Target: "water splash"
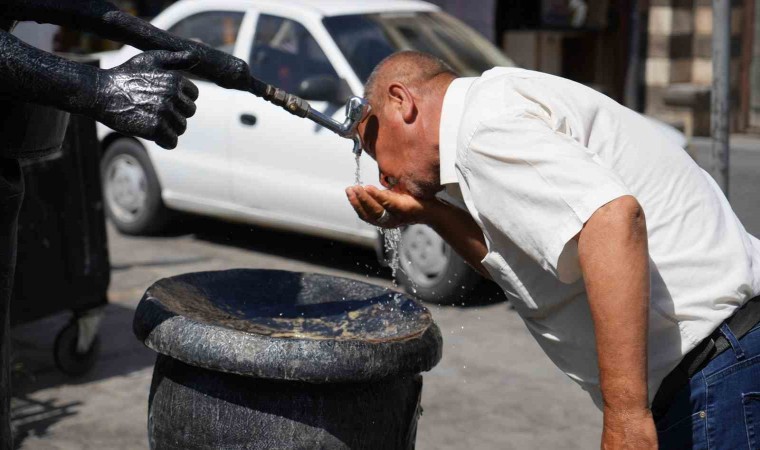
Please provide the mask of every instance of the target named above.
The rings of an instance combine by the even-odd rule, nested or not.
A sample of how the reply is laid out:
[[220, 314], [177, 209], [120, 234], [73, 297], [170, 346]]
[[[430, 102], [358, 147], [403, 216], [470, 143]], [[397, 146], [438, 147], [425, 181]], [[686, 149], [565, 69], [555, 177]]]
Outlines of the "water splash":
[[355, 185], [359, 186], [362, 185], [361, 178], [361, 172], [360, 163], [361, 153], [359, 153], [355, 155], [356, 168], [355, 169]]
[[[383, 237], [383, 241], [386, 254], [389, 258], [389, 267], [391, 268], [394, 286], [397, 286], [397, 273], [400, 268], [400, 252], [399, 250], [401, 238], [401, 231], [399, 228], [387, 229], [379, 227], [376, 227], [378, 231]], [[355, 157], [356, 166], [355, 171], [355, 185], [360, 186], [362, 185], [361, 176], [361, 169], [360, 160], [361, 154], [357, 154]]]
[[386, 253], [389, 259], [388, 263], [392, 273], [394, 285], [395, 287], [398, 270], [400, 269], [400, 250], [399, 250], [401, 238], [401, 230], [397, 228], [386, 229], [378, 227], [378, 231], [382, 234]]

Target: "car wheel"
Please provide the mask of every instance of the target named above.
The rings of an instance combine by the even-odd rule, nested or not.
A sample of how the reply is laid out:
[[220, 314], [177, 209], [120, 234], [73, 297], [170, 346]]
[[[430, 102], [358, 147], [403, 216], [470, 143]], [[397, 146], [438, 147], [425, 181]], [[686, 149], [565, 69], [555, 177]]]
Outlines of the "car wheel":
[[424, 301], [444, 305], [460, 304], [464, 302], [468, 294], [474, 290], [484, 279], [474, 270], [432, 229], [423, 225], [412, 225], [402, 230], [400, 247], [400, 270], [397, 275], [398, 281], [408, 292]]
[[101, 162], [101, 175], [106, 213], [118, 230], [125, 234], [136, 235], [156, 233], [164, 228], [169, 218], [169, 212], [163, 204], [159, 182], [147, 152], [137, 141], [127, 138], [123, 138], [115, 141], [109, 146]]

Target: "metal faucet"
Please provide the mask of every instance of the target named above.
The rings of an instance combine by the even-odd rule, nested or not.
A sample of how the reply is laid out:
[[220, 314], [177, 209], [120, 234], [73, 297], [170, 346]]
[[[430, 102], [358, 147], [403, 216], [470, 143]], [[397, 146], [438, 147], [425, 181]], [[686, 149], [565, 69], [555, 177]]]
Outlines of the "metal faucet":
[[354, 96], [349, 99], [345, 106], [345, 113], [346, 117], [343, 123], [339, 122], [311, 107], [307, 101], [273, 86], [252, 77], [251, 84], [249, 91], [258, 96], [276, 105], [280, 106], [292, 114], [303, 118], [307, 118], [344, 138], [352, 140], [354, 144], [353, 153], [357, 155], [361, 155], [362, 147], [357, 130], [358, 126], [369, 114], [371, 107], [366, 99]]

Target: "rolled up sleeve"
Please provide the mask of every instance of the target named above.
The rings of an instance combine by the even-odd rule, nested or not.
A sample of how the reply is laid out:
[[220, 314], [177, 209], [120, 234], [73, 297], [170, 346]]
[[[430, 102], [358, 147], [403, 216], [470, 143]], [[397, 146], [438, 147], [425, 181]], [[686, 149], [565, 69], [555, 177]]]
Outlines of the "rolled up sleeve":
[[486, 235], [503, 234], [561, 282], [570, 283], [581, 277], [574, 238], [597, 209], [615, 199], [631, 193], [617, 174], [608, 168], [600, 165], [586, 148], [566, 134], [556, 131], [540, 117], [504, 115], [481, 123], [471, 136], [463, 160], [463, 175]]

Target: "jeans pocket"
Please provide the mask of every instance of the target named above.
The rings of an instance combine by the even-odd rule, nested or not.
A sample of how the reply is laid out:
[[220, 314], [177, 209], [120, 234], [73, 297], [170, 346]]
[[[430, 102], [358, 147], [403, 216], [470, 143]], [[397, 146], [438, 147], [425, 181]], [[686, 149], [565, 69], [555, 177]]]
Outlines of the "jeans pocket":
[[677, 449], [691, 450], [706, 449], [706, 423], [704, 411], [700, 411], [675, 422], [663, 421], [657, 424], [657, 431], [659, 448], [666, 450], [679, 450]]
[[746, 432], [749, 448], [753, 450], [757, 450], [760, 449], [760, 392], [754, 392], [752, 393], [746, 393], [742, 395]]

